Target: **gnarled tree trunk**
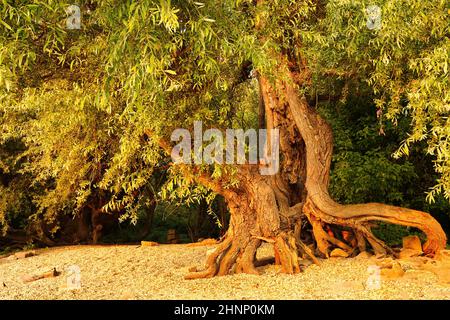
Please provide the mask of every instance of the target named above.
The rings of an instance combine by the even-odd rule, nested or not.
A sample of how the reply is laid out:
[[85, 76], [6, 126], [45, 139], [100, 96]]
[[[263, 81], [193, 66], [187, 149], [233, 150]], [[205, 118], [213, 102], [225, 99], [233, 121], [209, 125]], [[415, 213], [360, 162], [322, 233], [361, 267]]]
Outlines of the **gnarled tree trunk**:
[[[284, 273], [295, 273], [300, 271], [297, 255], [301, 253], [310, 257], [314, 262], [318, 262], [310, 248], [301, 241], [302, 229], [302, 221], [307, 218], [312, 228], [312, 235], [317, 251], [328, 258], [330, 246], [337, 246], [350, 254], [366, 250], [367, 241], [376, 253], [387, 253], [391, 250], [371, 233], [370, 221], [381, 221], [418, 228], [426, 234], [427, 240], [423, 247], [425, 253], [432, 257], [446, 245], [446, 236], [439, 223], [430, 215], [424, 212], [377, 203], [342, 205], [335, 202], [329, 194], [328, 189], [333, 148], [333, 136], [331, 128], [300, 94], [300, 88], [310, 81], [311, 74], [304, 58], [296, 59], [281, 51], [273, 54], [278, 62], [277, 68], [269, 74], [258, 74], [260, 93], [259, 126], [269, 129], [276, 128], [280, 130], [280, 170], [275, 176], [261, 176], [255, 168], [240, 166], [239, 171], [241, 183], [238, 190], [225, 190], [219, 186], [215, 191], [223, 195], [228, 204], [231, 215], [230, 227], [224, 239], [215, 252], [208, 257], [206, 270], [188, 275], [187, 278], [207, 277], [228, 274], [236, 265], [235, 272], [258, 273], [254, 267], [256, 251], [263, 240], [274, 244], [275, 261], [281, 265]], [[353, 230], [353, 241], [345, 242], [334, 236], [330, 226], [338, 226]], [[265, 25], [264, 19], [259, 19], [255, 26], [258, 33]], [[260, 42], [265, 45], [264, 32], [260, 32]], [[256, 5], [262, 5], [265, 0], [257, 0]]]
[[[312, 251], [300, 240], [301, 220], [306, 217], [312, 226], [312, 232], [316, 247], [324, 256], [328, 257], [330, 246], [339, 247], [349, 253], [366, 250], [367, 241], [376, 253], [387, 253], [391, 250], [371, 233], [370, 221], [381, 221], [418, 228], [428, 236], [423, 250], [426, 254], [433, 256], [446, 245], [446, 235], [437, 221], [430, 215], [424, 212], [377, 203], [350, 205], [342, 205], [335, 202], [328, 193], [329, 178], [333, 146], [333, 135], [330, 127], [307, 102], [305, 98], [299, 96], [296, 86], [302, 77], [297, 77], [282, 61], [278, 79], [271, 82], [263, 75], [259, 75], [260, 91], [264, 104], [266, 128], [278, 128], [280, 132], [280, 147], [281, 155], [280, 172], [273, 176], [261, 176], [255, 167], [248, 166], [239, 168], [240, 187], [234, 190], [219, 190], [227, 202], [231, 215], [230, 226], [226, 235], [215, 251], [208, 257], [205, 270], [187, 275], [188, 279], [227, 274], [233, 270], [237, 272], [256, 273], [255, 262], [256, 251], [263, 240], [273, 244], [276, 262], [280, 264], [284, 273], [295, 273], [300, 271], [298, 260], [298, 253], [307, 254], [317, 263]], [[333, 225], [351, 228], [357, 242], [347, 243], [335, 237], [324, 229], [329, 225]]]
[[189, 279], [229, 274], [233, 269], [236, 273], [242, 272], [254, 274], [258, 273], [255, 267], [256, 252], [262, 241], [268, 241], [273, 243], [280, 257], [280, 262], [284, 272], [295, 273], [300, 271], [297, 255], [297, 247], [292, 233], [289, 228], [284, 228], [281, 221], [278, 201], [276, 192], [277, 188], [272, 177], [261, 176], [255, 167], [246, 167], [239, 172], [240, 185], [238, 189], [224, 191], [223, 195], [228, 205], [231, 216], [228, 230], [223, 240], [214, 252], [208, 256], [206, 270], [185, 276]]
[[[446, 236], [439, 223], [430, 215], [424, 212], [377, 203], [372, 203], [352, 205], [340, 205], [331, 198], [328, 192], [328, 186], [333, 145], [333, 136], [330, 126], [309, 106], [304, 98], [299, 98], [291, 76], [291, 82], [285, 81], [281, 86], [282, 94], [284, 94], [297, 127], [305, 142], [306, 148], [306, 162], [307, 166], [305, 187], [308, 194], [306, 200], [304, 211], [308, 218], [330, 223], [352, 227], [358, 233], [363, 235], [377, 252], [385, 253], [388, 249], [380, 240], [376, 239], [370, 231], [368, 222], [373, 220], [384, 221], [396, 224], [415, 227], [423, 231], [427, 236], [427, 241], [424, 245], [424, 252], [432, 256], [439, 250], [445, 248], [446, 242]], [[320, 224], [312, 223], [317, 240], [320, 237]], [[327, 251], [324, 246], [323, 253], [327, 255]]]

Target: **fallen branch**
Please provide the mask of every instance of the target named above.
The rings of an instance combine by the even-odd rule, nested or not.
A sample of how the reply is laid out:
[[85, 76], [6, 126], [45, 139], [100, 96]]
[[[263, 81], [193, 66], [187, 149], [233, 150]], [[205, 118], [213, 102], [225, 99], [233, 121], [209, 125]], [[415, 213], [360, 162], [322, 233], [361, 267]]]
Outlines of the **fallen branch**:
[[56, 268], [53, 268], [53, 270], [39, 275], [28, 276], [24, 276], [22, 279], [24, 283], [32, 282], [35, 281], [46, 278], [51, 278], [59, 276], [61, 273], [56, 270]]

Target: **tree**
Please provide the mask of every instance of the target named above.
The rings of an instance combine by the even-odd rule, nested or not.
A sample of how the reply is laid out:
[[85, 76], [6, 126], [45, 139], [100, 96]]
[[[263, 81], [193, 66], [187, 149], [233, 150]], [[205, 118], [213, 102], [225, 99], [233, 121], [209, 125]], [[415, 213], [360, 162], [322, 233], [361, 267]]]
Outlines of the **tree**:
[[[195, 1], [136, 1], [85, 2], [82, 7], [82, 30], [66, 30], [60, 13], [68, 4], [43, 1], [31, 4], [7, 1], [2, 11], [4, 53], [1, 58], [4, 113], [19, 113], [37, 96], [54, 97], [50, 106], [64, 100], [44, 88], [49, 81], [45, 74], [35, 74], [37, 69], [53, 66], [51, 75], [69, 82], [68, 90], [84, 98], [71, 100], [70, 110], [84, 106], [117, 121], [120, 127], [118, 145], [97, 185], [117, 196], [146, 184], [149, 170], [159, 166], [163, 159], [162, 150], [169, 156], [173, 146], [169, 139], [175, 128], [192, 128], [194, 120], [202, 120], [204, 126], [223, 130], [238, 126], [241, 113], [237, 105], [243, 89], [248, 105], [255, 107], [251, 87], [259, 90], [258, 125], [268, 129], [280, 129], [280, 172], [270, 176], [260, 174], [258, 165], [190, 164], [173, 164], [169, 170], [170, 177], [164, 189], [181, 197], [196, 198], [210, 190], [224, 197], [231, 214], [228, 231], [214, 253], [208, 257], [206, 270], [186, 276], [194, 278], [228, 274], [234, 267], [235, 272], [257, 273], [255, 266], [256, 251], [263, 240], [273, 244], [277, 261], [287, 274], [300, 271], [297, 257], [299, 250], [314, 255], [302, 241], [305, 221], [309, 221], [318, 251], [328, 257], [330, 244], [355, 253], [351, 245], [325, 231], [328, 226], [346, 228], [354, 233], [359, 251], [366, 250], [367, 241], [376, 252], [385, 253], [391, 250], [371, 233], [372, 220], [417, 227], [427, 235], [424, 252], [433, 256], [446, 245], [446, 236], [438, 222], [425, 212], [377, 203], [342, 205], [335, 202], [328, 191], [333, 144], [332, 130], [310, 102], [333, 90], [338, 96], [355, 95], [374, 97], [380, 118], [395, 122], [402, 112], [409, 112], [412, 120], [412, 132], [396, 155], [408, 154], [410, 144], [421, 139], [426, 141], [440, 177], [430, 194], [430, 201], [438, 192], [450, 197], [448, 126], [448, 26], [444, 1], [380, 1], [382, 19], [380, 28], [367, 28], [367, 2], [362, 0], [304, 1], [252, 1], [236, 0], [196, 2]], [[129, 160], [142, 159], [139, 171], [129, 170]], [[29, 84], [26, 79], [32, 75], [37, 83]], [[102, 123], [107, 120], [95, 116]]]

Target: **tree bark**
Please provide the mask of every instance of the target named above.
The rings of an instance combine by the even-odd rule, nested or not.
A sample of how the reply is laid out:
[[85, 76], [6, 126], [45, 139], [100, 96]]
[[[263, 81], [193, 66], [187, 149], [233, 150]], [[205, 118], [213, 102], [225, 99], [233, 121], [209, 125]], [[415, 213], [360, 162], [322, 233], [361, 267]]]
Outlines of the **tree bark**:
[[[312, 234], [317, 250], [328, 258], [330, 246], [336, 246], [350, 253], [366, 250], [366, 240], [377, 253], [387, 253], [391, 250], [380, 240], [373, 235], [370, 229], [370, 222], [375, 220], [419, 228], [426, 234], [427, 240], [423, 247], [425, 253], [433, 256], [446, 245], [446, 236], [440, 225], [432, 216], [425, 212], [378, 203], [343, 205], [336, 203], [329, 194], [328, 189], [333, 148], [333, 136], [331, 128], [308, 103], [305, 97], [300, 95], [298, 88], [310, 82], [311, 74], [304, 58], [300, 57], [299, 61], [290, 61], [286, 54], [272, 52], [279, 64], [271, 74], [258, 74], [260, 92], [259, 113], [259, 127], [269, 129], [278, 128], [280, 132], [280, 172], [273, 176], [260, 176], [255, 167], [239, 167], [239, 189], [229, 190], [217, 185], [207, 178], [203, 177], [197, 180], [224, 196], [230, 209], [231, 217], [230, 226], [224, 239], [212, 255], [208, 256], [205, 270], [188, 275], [188, 279], [228, 274], [234, 267], [236, 272], [258, 273], [255, 267], [256, 251], [262, 241], [271, 242], [274, 247], [275, 262], [281, 265], [283, 273], [295, 273], [300, 271], [297, 254], [302, 253], [318, 263], [312, 251], [301, 239], [303, 218], [307, 219], [312, 227]], [[331, 225], [352, 228], [357, 242], [347, 243], [336, 238], [333, 233], [324, 230]], [[260, 33], [259, 40], [263, 43], [267, 42], [264, 35], [265, 20], [261, 19], [255, 26], [256, 31]], [[256, 0], [256, 5], [262, 7], [264, 0]]]
[[273, 184], [273, 178], [259, 175], [257, 167], [247, 167], [238, 172], [240, 183], [239, 188], [222, 193], [229, 208], [231, 217], [228, 230], [222, 241], [213, 253], [208, 255], [205, 270], [187, 275], [186, 279], [209, 277], [228, 274], [233, 271], [237, 273], [259, 274], [255, 267], [256, 259], [256, 251], [263, 241], [267, 241], [273, 244], [276, 251], [280, 253], [282, 270], [287, 273], [295, 273], [300, 271], [298, 262], [296, 242], [289, 228], [284, 231], [281, 222], [279, 208], [277, 200], [276, 188]]
[[[350, 205], [342, 205], [337, 203], [329, 196], [328, 188], [333, 145], [333, 137], [331, 128], [314, 109], [310, 107], [304, 97], [299, 97], [298, 92], [295, 88], [296, 79], [292, 72], [287, 71], [274, 86], [266, 78], [261, 77], [261, 85], [262, 89], [277, 97], [281, 101], [287, 104], [295, 124], [305, 143], [306, 161], [306, 173], [305, 190], [307, 194], [303, 212], [309, 219], [313, 227], [313, 232], [321, 252], [328, 256], [328, 246], [331, 237], [324, 232], [322, 227], [323, 223], [327, 223], [354, 228], [356, 233], [362, 234], [372, 246], [376, 252], [385, 253], [390, 249], [371, 233], [369, 222], [373, 220], [383, 221], [402, 225], [415, 227], [423, 231], [427, 236], [427, 240], [424, 246], [424, 252], [432, 256], [436, 254], [438, 250], [445, 248], [446, 242], [446, 236], [440, 225], [432, 216], [425, 212], [378, 203], [373, 203]], [[285, 66], [283, 70], [289, 70]]]
[[[223, 195], [229, 207], [231, 215], [230, 225], [225, 237], [216, 250], [208, 257], [205, 270], [187, 275], [186, 279], [191, 279], [229, 274], [231, 271], [257, 274], [255, 263], [256, 252], [262, 240], [273, 244], [275, 260], [285, 273], [299, 273], [298, 253], [308, 254], [314, 262], [318, 263], [311, 251], [301, 240], [299, 227], [304, 217], [308, 219], [312, 227], [312, 232], [318, 251], [328, 258], [330, 246], [339, 247], [350, 254], [357, 250], [366, 251], [366, 239], [376, 253], [388, 254], [391, 250], [371, 233], [370, 221], [381, 221], [415, 227], [423, 231], [428, 236], [423, 251], [431, 257], [446, 246], [446, 236], [440, 225], [432, 216], [425, 212], [378, 203], [347, 205], [338, 204], [329, 196], [328, 189], [333, 143], [333, 135], [330, 127], [296, 90], [294, 75], [288, 71], [278, 78], [274, 84], [261, 74], [259, 78], [261, 91], [265, 107], [266, 128], [280, 128], [280, 149], [282, 156], [279, 173], [273, 176], [261, 176], [255, 166], [238, 167], [240, 186], [233, 190], [217, 187], [215, 191]], [[324, 231], [327, 224], [352, 228], [357, 239], [357, 244], [346, 243], [334, 237], [333, 233]], [[211, 181], [203, 177], [199, 182], [204, 182], [211, 187]]]
[[368, 222], [374, 220], [415, 227], [423, 231], [427, 236], [427, 241], [424, 245], [424, 253], [432, 255], [436, 254], [438, 250], [446, 248], [446, 236], [441, 226], [432, 216], [425, 212], [378, 203], [373, 203], [350, 205], [342, 205], [335, 202], [328, 193], [328, 186], [333, 144], [333, 136], [330, 126], [312, 109], [308, 106], [305, 99], [300, 99], [292, 85], [285, 83], [286, 96], [297, 127], [305, 141], [307, 158], [306, 187], [308, 194], [307, 200], [306, 213], [315, 216], [325, 222], [349, 226], [360, 232], [364, 235], [375, 250], [380, 250], [379, 246], [386, 248], [384, 244], [373, 236], [370, 230]]

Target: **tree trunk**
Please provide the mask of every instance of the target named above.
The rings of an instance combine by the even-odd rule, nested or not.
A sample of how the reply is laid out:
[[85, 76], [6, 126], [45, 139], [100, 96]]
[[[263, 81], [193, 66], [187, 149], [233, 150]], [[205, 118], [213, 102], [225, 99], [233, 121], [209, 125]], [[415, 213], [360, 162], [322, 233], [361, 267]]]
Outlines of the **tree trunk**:
[[[328, 187], [333, 145], [333, 137], [331, 128], [320, 116], [317, 112], [308, 105], [304, 97], [299, 97], [295, 84], [298, 80], [285, 64], [279, 80], [275, 84], [271, 84], [266, 78], [261, 77], [261, 88], [273, 103], [283, 104], [287, 105], [296, 127], [305, 143], [306, 165], [306, 178], [304, 191], [307, 195], [303, 208], [303, 212], [308, 218], [312, 225], [314, 234], [319, 250], [328, 257], [329, 244], [336, 244], [345, 250], [345, 246], [341, 245], [330, 235], [323, 231], [324, 223], [351, 227], [359, 237], [364, 236], [376, 252], [385, 253], [391, 250], [371, 233], [369, 222], [375, 220], [415, 227], [423, 231], [427, 236], [427, 240], [424, 246], [424, 252], [432, 256], [436, 254], [438, 250], [445, 248], [446, 242], [446, 235], [437, 221], [430, 215], [424, 212], [377, 203], [372, 203], [352, 205], [340, 205], [331, 198], [328, 192]], [[275, 106], [274, 110], [286, 107]], [[360, 247], [366, 246], [360, 241]]]
[[[306, 148], [306, 162], [307, 166], [305, 187], [308, 194], [304, 208], [304, 213], [309, 217], [324, 222], [351, 227], [358, 233], [363, 234], [375, 251], [384, 253], [390, 249], [382, 242], [374, 237], [370, 230], [369, 222], [375, 220], [415, 227], [423, 231], [428, 239], [424, 245], [424, 253], [434, 256], [440, 249], [444, 249], [446, 244], [446, 235], [438, 222], [430, 215], [424, 212], [377, 203], [372, 203], [352, 205], [340, 205], [331, 198], [328, 192], [328, 187], [333, 145], [333, 137], [331, 128], [312, 108], [308, 106], [305, 98], [300, 99], [292, 83], [286, 81], [282, 85], [282, 89], [294, 119], [296, 125], [305, 142]], [[315, 233], [319, 232], [320, 224], [316, 224]], [[327, 249], [322, 252], [327, 255]]]
[[224, 191], [223, 195], [229, 208], [231, 217], [228, 230], [224, 238], [215, 251], [208, 256], [205, 270], [187, 275], [185, 279], [193, 279], [227, 274], [234, 270], [235, 273], [241, 273], [259, 274], [255, 267], [256, 257], [256, 252], [262, 241], [267, 241], [273, 244], [276, 251], [281, 257], [280, 261], [283, 271], [287, 273], [295, 273], [300, 271], [297, 254], [297, 245], [292, 233], [289, 228], [284, 228], [281, 221], [277, 199], [276, 188], [271, 177], [259, 175], [256, 167], [247, 167], [239, 172], [240, 185], [238, 189]]
[[[317, 263], [316, 259], [308, 246], [301, 241], [302, 218], [307, 217], [312, 227], [312, 234], [318, 251], [328, 258], [330, 245], [336, 246], [350, 253], [366, 250], [366, 239], [376, 253], [387, 253], [391, 250], [380, 240], [373, 235], [370, 229], [370, 222], [374, 220], [415, 227], [423, 231], [427, 235], [427, 240], [423, 247], [425, 253], [433, 256], [446, 245], [446, 236], [439, 223], [430, 215], [424, 212], [377, 203], [350, 205], [342, 205], [335, 202], [328, 193], [333, 145], [333, 136], [331, 128], [307, 102], [306, 98], [299, 95], [298, 87], [302, 87], [309, 82], [311, 74], [303, 57], [298, 60], [285, 54], [272, 52], [278, 63], [277, 67], [270, 75], [259, 74], [258, 78], [260, 91], [259, 114], [259, 126], [269, 129], [278, 128], [280, 132], [280, 172], [273, 176], [262, 176], [253, 168], [238, 167], [240, 185], [238, 190], [225, 190], [219, 186], [215, 191], [223, 195], [230, 209], [231, 217], [230, 225], [226, 236], [215, 252], [208, 257], [205, 271], [188, 275], [187, 278], [207, 277], [228, 274], [234, 265], [237, 272], [258, 273], [254, 267], [256, 251], [262, 240], [273, 243], [276, 263], [281, 264], [283, 272], [294, 273], [300, 270], [297, 257], [298, 252], [304, 253]], [[346, 243], [336, 238], [331, 230], [330, 225], [352, 228], [356, 242]], [[256, 31], [261, 32], [266, 22], [262, 19], [256, 23]], [[263, 43], [267, 42], [262, 31], [259, 40]], [[262, 5], [265, 0], [257, 0], [256, 5]], [[211, 179], [206, 183], [211, 187]]]
[[[318, 251], [328, 258], [330, 246], [339, 247], [351, 254], [357, 250], [366, 251], [366, 239], [376, 253], [387, 253], [391, 250], [371, 233], [370, 221], [381, 221], [415, 227], [423, 231], [428, 236], [423, 251], [431, 257], [446, 246], [446, 235], [437, 221], [430, 215], [424, 212], [377, 203], [350, 205], [340, 205], [331, 198], [328, 192], [329, 177], [333, 145], [333, 138], [331, 128], [307, 103], [305, 98], [301, 98], [295, 88], [295, 80], [293, 74], [288, 71], [273, 84], [264, 76], [259, 77], [261, 93], [265, 107], [266, 128], [280, 128], [280, 149], [282, 156], [279, 173], [273, 176], [261, 176], [255, 166], [239, 167], [239, 188], [234, 190], [226, 190], [219, 188], [217, 192], [223, 195], [230, 209], [231, 218], [229, 228], [224, 239], [213, 253], [208, 256], [205, 270], [187, 275], [187, 279], [225, 275], [232, 271], [256, 274], [255, 261], [256, 251], [263, 240], [273, 244], [276, 263], [280, 264], [284, 273], [296, 273], [300, 271], [298, 260], [299, 252], [308, 255], [314, 262], [319, 263], [309, 248], [300, 239], [301, 224], [304, 216], [308, 219], [312, 227], [312, 233]], [[342, 226], [353, 229], [355, 242], [347, 243], [335, 237], [328, 225]]]

